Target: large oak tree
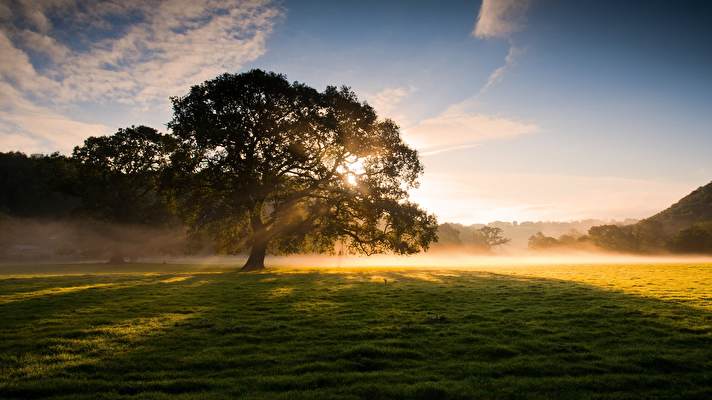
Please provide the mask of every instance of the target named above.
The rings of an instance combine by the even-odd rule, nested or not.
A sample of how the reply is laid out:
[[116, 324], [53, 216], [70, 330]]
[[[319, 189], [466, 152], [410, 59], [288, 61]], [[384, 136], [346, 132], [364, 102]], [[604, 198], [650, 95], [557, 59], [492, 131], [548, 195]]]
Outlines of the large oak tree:
[[267, 250], [285, 253], [304, 251], [324, 252], [333, 250], [337, 243], [349, 251], [367, 254], [386, 252], [409, 254], [426, 249], [436, 237], [436, 219], [408, 200], [408, 190], [415, 187], [423, 170], [416, 151], [403, 142], [397, 125], [392, 121], [379, 119], [373, 108], [358, 99], [349, 88], [327, 87], [322, 93], [301, 83], [289, 83], [283, 75], [256, 70], [239, 74], [226, 74], [192, 87], [187, 95], [173, 99], [174, 118], [168, 125], [178, 147], [171, 157], [170, 185], [178, 200], [178, 207], [194, 232], [207, 232], [217, 239], [223, 251], [234, 252], [250, 248], [250, 255], [242, 270], [262, 269]]

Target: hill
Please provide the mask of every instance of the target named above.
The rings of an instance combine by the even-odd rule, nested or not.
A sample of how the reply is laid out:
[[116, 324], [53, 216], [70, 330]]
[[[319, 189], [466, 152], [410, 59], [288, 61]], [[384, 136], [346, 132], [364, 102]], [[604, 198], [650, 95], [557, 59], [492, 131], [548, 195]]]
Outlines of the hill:
[[624, 226], [606, 225], [592, 227], [589, 231], [588, 239], [598, 247], [608, 250], [627, 252], [652, 252], [671, 251], [681, 253], [712, 254], [712, 182], [694, 191], [666, 209], [633, 225]]
[[660, 226], [667, 235], [674, 234], [695, 224], [712, 221], [712, 181], [706, 185], [698, 188], [668, 208], [640, 222], [639, 224], [644, 224], [646, 223]]

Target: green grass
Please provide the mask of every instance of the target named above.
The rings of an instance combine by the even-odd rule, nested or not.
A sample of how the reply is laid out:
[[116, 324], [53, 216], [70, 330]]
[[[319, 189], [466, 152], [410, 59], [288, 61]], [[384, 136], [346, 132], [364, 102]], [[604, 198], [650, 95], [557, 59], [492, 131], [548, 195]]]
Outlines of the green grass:
[[2, 274], [37, 273], [33, 276], [0, 277], [0, 398], [172, 398], [269, 398], [292, 399], [319, 398], [367, 399], [568, 398], [681, 398], [712, 399], [712, 265], [578, 266], [492, 268], [484, 271], [364, 270], [281, 270], [249, 274], [166, 265], [115, 267], [71, 266], [0, 269]]

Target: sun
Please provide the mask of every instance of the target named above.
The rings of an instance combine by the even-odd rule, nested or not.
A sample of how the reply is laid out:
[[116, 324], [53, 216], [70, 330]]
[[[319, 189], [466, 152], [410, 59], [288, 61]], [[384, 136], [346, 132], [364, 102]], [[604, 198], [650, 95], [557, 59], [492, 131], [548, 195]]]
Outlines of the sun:
[[348, 160], [343, 167], [341, 172], [344, 176], [347, 183], [352, 186], [356, 186], [358, 183], [358, 178], [365, 173], [364, 159], [355, 157], [352, 159]]

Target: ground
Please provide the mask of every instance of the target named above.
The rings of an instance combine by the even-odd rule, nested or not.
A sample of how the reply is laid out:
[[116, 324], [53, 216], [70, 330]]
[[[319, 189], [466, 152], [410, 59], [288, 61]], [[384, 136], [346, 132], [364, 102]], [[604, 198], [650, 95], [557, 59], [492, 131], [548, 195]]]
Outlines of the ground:
[[43, 397], [74, 399], [123, 398], [239, 398], [266, 399], [341, 398], [345, 399], [416, 398], [424, 399], [467, 398], [616, 398], [712, 398], [712, 264], [660, 265], [634, 265], [503, 267], [443, 270], [411, 269], [274, 269], [261, 273], [239, 273], [217, 267], [158, 265], [94, 266], [0, 266], [0, 399]]

